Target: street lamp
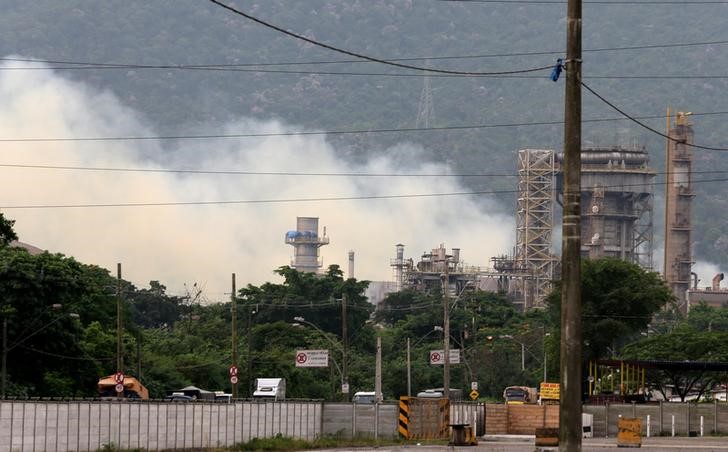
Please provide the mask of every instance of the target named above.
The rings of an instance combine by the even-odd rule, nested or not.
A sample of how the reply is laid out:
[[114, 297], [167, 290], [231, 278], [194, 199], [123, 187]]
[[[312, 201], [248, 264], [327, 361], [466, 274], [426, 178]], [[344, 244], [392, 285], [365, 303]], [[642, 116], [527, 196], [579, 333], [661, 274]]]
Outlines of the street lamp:
[[[517, 339], [513, 335], [507, 334], [503, 335], [498, 335], [499, 338], [512, 340], [513, 342], [518, 343], [521, 347], [521, 370], [525, 372], [525, 352], [528, 351], [537, 361], [541, 359], [535, 355], [524, 343]], [[543, 353], [543, 381], [545, 382], [547, 379], [547, 351], [545, 345], [545, 338], [551, 334], [545, 331], [542, 339]]]
[[[6, 393], [7, 371], [7, 354], [15, 348], [21, 345], [29, 339], [52, 325], [65, 318], [72, 318], [77, 319], [81, 317], [76, 313], [69, 313], [59, 316], [34, 331], [19, 339], [12, 344], [8, 345], [7, 340], [8, 315], [3, 316], [2, 352], [0, 392], [0, 398], [5, 399]], [[59, 309], [63, 306], [60, 304], [53, 304], [52, 309]]]
[[342, 367], [339, 366], [335, 359], [332, 359], [340, 375], [341, 383], [342, 393], [349, 393], [344, 391], [346, 384], [348, 390], [348, 383], [347, 366], [345, 365], [347, 358], [346, 350], [341, 346], [343, 345], [337, 343], [333, 340], [320, 328], [312, 322], [305, 320], [305, 318], [301, 316], [297, 316], [292, 319], [296, 322], [309, 325], [315, 329], [337, 349], [342, 353]]
[[[407, 395], [411, 397], [411, 361], [410, 350], [411, 348], [410, 343], [410, 339], [408, 336], [407, 341]], [[443, 327], [439, 326], [434, 326], [433, 329], [418, 339], [412, 346], [412, 347], [416, 346], [423, 340], [431, 334], [437, 331], [443, 331]]]

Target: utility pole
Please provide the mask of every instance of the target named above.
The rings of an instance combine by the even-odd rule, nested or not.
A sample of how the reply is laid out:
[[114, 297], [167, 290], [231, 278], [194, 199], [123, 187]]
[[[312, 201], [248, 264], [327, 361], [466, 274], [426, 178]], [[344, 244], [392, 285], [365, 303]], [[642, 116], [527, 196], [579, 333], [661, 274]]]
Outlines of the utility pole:
[[122, 311], [121, 288], [121, 282], [122, 274], [121, 263], [117, 263], [117, 276], [116, 299], [117, 335], [117, 372], [123, 372], [123, 351], [122, 332], [123, 328], [122, 319]]
[[2, 343], [2, 387], [1, 394], [3, 401], [6, 395], [7, 363], [7, 323], [8, 325], [7, 316], [7, 311], [3, 315], [3, 320]]
[[247, 336], [247, 360], [246, 383], [246, 390], [247, 392], [246, 397], [252, 397], [253, 390], [252, 385], [253, 385], [252, 378], [252, 362], [251, 349], [252, 333], [251, 329], [252, 321], [252, 316], [255, 312], [253, 311], [251, 306], [248, 306]]
[[382, 350], [381, 337], [377, 335], [376, 346], [376, 352], [375, 375], [375, 398], [377, 403], [381, 402], [383, 398], [382, 395], [382, 356], [381, 354]]
[[407, 341], [407, 392], [407, 396], [411, 398], [411, 367], [410, 346], [410, 339], [408, 336]]
[[565, 95], [564, 162], [564, 201], [562, 251], [561, 332], [560, 345], [560, 377], [561, 391], [559, 441], [561, 451], [576, 452], [581, 450], [582, 441], [581, 366], [582, 347], [581, 342], [581, 283], [580, 260], [581, 236], [581, 207], [580, 202], [581, 180], [581, 56], [582, 0], [568, 0], [567, 11], [567, 38]]
[[443, 390], [443, 397], [449, 399], [450, 393], [450, 333], [448, 285], [449, 281], [448, 263], [447, 256], [444, 262], [445, 270], [441, 277], [442, 282], [443, 298], [444, 320], [443, 328], [444, 342], [444, 367]]
[[[121, 286], [121, 280], [122, 276], [121, 263], [117, 263], [117, 276], [116, 299], [117, 335], [117, 374], [123, 374], [123, 343], [122, 338], [123, 334], [122, 313]], [[123, 398], [123, 391], [117, 391], [117, 398]]]
[[[236, 286], [236, 276], [233, 272], [231, 282], [232, 282], [231, 303], [231, 321], [232, 353], [232, 366], [237, 367], [238, 358], [237, 353], [237, 319]], [[238, 397], [237, 384], [232, 382], [232, 398], [235, 399]]]
[[345, 401], [348, 401], [349, 388], [348, 381], [348, 368], [347, 364], [348, 358], [348, 339], [347, 316], [347, 297], [346, 293], [342, 293], [342, 381], [342, 394]]

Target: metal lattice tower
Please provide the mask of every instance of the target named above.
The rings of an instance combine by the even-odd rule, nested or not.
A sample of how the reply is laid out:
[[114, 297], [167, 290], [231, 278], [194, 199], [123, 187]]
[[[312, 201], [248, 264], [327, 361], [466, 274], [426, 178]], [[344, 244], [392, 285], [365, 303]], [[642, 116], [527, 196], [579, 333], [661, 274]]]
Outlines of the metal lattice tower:
[[429, 75], [425, 75], [424, 77], [422, 90], [418, 108], [418, 112], [415, 127], [418, 128], [422, 127], [429, 128], [434, 122], [435, 116], [432, 90], [431, 83], [431, 79]]
[[554, 275], [554, 258], [551, 253], [554, 209], [553, 205], [554, 193], [555, 156], [552, 150], [525, 149], [518, 152], [518, 187], [516, 237], [516, 266], [533, 274], [533, 279], [525, 282], [532, 286], [523, 290], [525, 298], [524, 305], [526, 309], [541, 305], [544, 298], [549, 292]]
[[692, 188], [692, 152], [693, 132], [692, 125], [688, 120], [688, 114], [678, 112], [675, 118], [674, 125], [670, 124], [672, 118], [668, 110], [668, 134], [666, 164], [666, 199], [664, 276], [668, 285], [677, 299], [679, 308], [683, 313], [687, 312], [686, 292], [690, 287], [690, 279], [692, 268], [692, 254], [691, 237], [692, 233], [691, 210], [692, 199], [694, 195]]

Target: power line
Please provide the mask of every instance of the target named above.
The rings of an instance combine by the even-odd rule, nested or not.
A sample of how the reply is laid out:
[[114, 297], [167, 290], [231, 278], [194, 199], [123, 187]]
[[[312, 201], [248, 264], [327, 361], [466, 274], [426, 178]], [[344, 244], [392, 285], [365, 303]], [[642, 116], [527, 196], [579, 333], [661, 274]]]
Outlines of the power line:
[[[188, 64], [166, 64], [106, 63], [82, 61], [47, 59], [6, 57], [1, 57], [0, 61], [8, 61], [86, 66], [90, 69], [159, 69], [198, 70], [234, 68], [307, 65], [352, 64], [371, 64], [372, 61], [358, 59], [298, 61], [262, 63], [227, 63], [186, 65]], [[550, 51], [538, 51], [461, 55], [449, 55], [395, 58], [383, 58], [384, 60], [397, 62], [402, 61], [477, 59], [526, 56], [562, 55], [564, 50], [552, 50]], [[649, 44], [630, 46], [607, 47], [584, 49], [583, 52], [601, 52], [658, 49], [728, 44], [728, 40], [687, 42], [663, 44]], [[24, 68], [14, 68], [19, 70]]]
[[553, 68], [553, 64], [544, 66], [518, 70], [506, 71], [481, 72], [448, 70], [429, 68], [390, 61], [377, 58], [336, 47], [289, 31], [277, 26], [225, 4], [217, 0], [207, 0], [212, 3], [258, 24], [286, 35], [332, 51], [354, 57], [390, 66], [419, 71], [444, 74], [466, 75], [473, 76], [513, 74], [535, 72]]
[[[262, 73], [297, 75], [359, 76], [372, 77], [421, 78], [422, 74], [408, 73], [398, 73], [394, 72], [388, 73], [337, 71], [305, 70], [259, 69], [242, 69], [206, 67], [208, 68], [193, 68], [197, 70], [203, 70], [223, 72]], [[622, 75], [595, 75], [583, 77], [587, 79], [628, 80], [681, 80], [728, 79], [727, 75], [640, 75], [636, 76]], [[433, 74], [429, 77], [440, 78], [486, 78], [509, 79], [540, 79], [547, 80], [544, 76], [528, 75], [500, 74]], [[116, 66], [74, 66], [70, 67], [58, 66], [46, 66], [44, 67], [0, 67], [0, 71], [69, 70], [82, 70], [115, 69], [121, 68]], [[161, 68], [180, 69], [194, 69], [182, 67], [148, 66], [128, 66], [133, 68], [156, 69]]]
[[[500, 190], [498, 191], [481, 191], [409, 194], [393, 195], [370, 195], [335, 197], [295, 198], [248, 200], [208, 201], [153, 202], [125, 203], [99, 203], [75, 204], [16, 205], [0, 206], [0, 209], [51, 209], [125, 207], [160, 207], [206, 205], [230, 205], [253, 204], [271, 204], [342, 201], [377, 200], [390, 200], [424, 198], [482, 195], [515, 194], [519, 190]], [[693, 180], [692, 184], [719, 182], [727, 182], [728, 178]], [[614, 187], [625, 187], [652, 186], [659, 182], [636, 184], [620, 184]], [[609, 185], [603, 188], [610, 188]]]
[[[429, 131], [441, 131], [470, 130], [515, 127], [563, 125], [563, 121], [537, 121], [529, 122], [445, 126], [423, 127], [340, 130], [314, 131], [291, 131], [266, 133], [258, 132], [227, 134], [168, 135], [87, 137], [71, 137], [67, 138], [55, 137], [0, 138], [0, 143], [31, 142], [99, 142], [114, 141], [185, 140], [224, 139], [277, 137], [296, 136], [342, 135], [351, 134], [394, 133]], [[585, 119], [581, 123], [592, 123], [630, 120], [624, 116], [615, 118], [601, 118]], [[707, 116], [728, 114], [728, 111], [717, 111], [713, 112], [695, 112], [692, 116]], [[665, 119], [666, 115], [649, 115], [633, 117], [637, 119]]]
[[633, 122], [645, 129], [653, 133], [676, 143], [680, 143], [687, 146], [697, 149], [716, 151], [728, 151], [728, 148], [706, 146], [688, 143], [665, 134], [647, 125], [640, 121], [636, 118], [631, 116], [611, 102], [596, 92], [582, 81], [578, 81], [581, 85], [601, 101]]
[[[21, 164], [6, 164], [0, 163], [0, 168], [35, 169], [63, 170], [72, 171], [139, 173], [160, 173], [212, 175], [237, 175], [270, 176], [315, 177], [395, 177], [435, 177], [439, 178], [450, 177], [464, 178], [469, 177], [518, 177], [518, 173], [375, 173], [353, 172], [297, 172], [283, 171], [279, 172], [265, 171], [212, 170], [202, 170], [159, 168], [132, 168], [110, 167], [67, 166], [57, 165]], [[728, 171], [710, 170], [706, 171], [693, 171], [692, 174], [721, 174], [728, 173]], [[654, 172], [655, 175], [668, 174], [663, 172]]]
[[[699, 0], [691, 1], [669, 0], [591, 0], [581, 2], [584, 4], [609, 5], [678, 5], [682, 6], [697, 5], [715, 5], [728, 4], [728, 1], [722, 0]], [[567, 4], [567, 0], [435, 0], [441, 2], [464, 3], [514, 4]]]

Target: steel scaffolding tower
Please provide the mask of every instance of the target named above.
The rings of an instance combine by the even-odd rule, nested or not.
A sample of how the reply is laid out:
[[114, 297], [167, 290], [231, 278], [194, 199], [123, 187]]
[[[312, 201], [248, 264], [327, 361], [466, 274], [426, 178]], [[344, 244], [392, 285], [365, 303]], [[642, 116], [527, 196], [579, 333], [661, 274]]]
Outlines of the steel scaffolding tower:
[[518, 151], [518, 189], [516, 231], [516, 247], [515, 260], [518, 267], [533, 274], [533, 279], [523, 281], [531, 286], [523, 289], [525, 309], [542, 305], [544, 298], [550, 290], [554, 274], [554, 258], [551, 252], [554, 209], [553, 205], [554, 195], [555, 156], [553, 150], [526, 149]]

